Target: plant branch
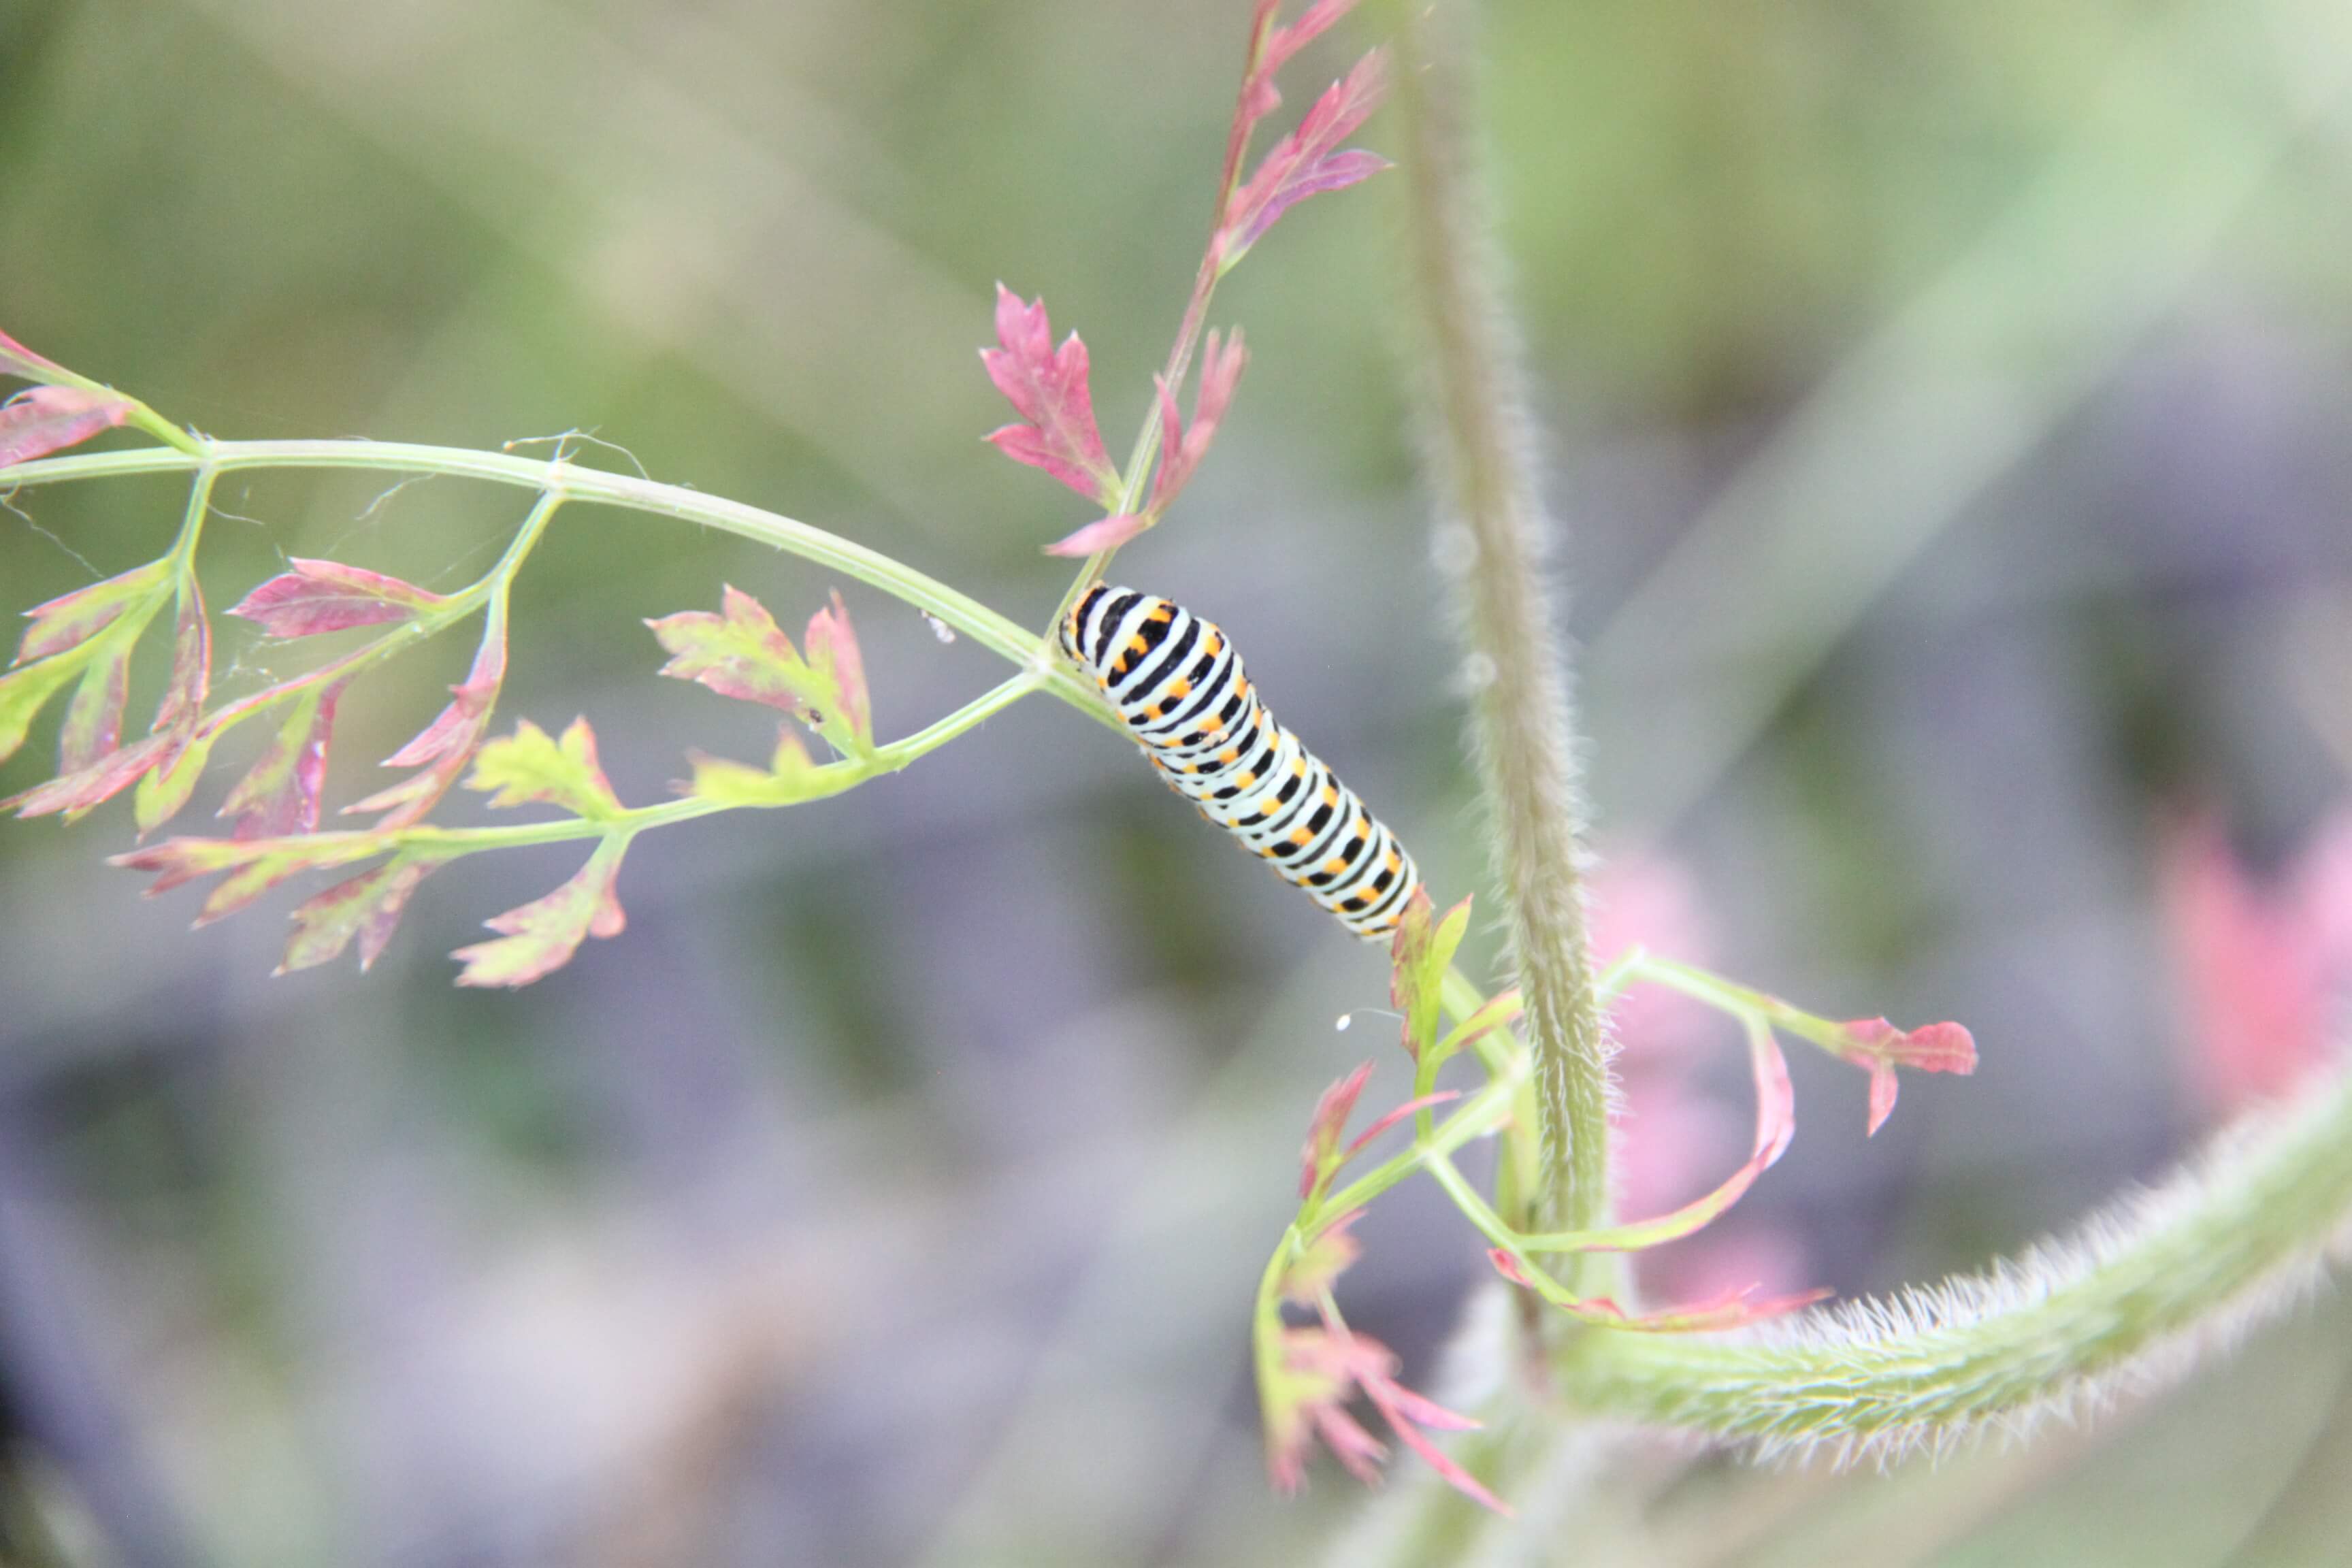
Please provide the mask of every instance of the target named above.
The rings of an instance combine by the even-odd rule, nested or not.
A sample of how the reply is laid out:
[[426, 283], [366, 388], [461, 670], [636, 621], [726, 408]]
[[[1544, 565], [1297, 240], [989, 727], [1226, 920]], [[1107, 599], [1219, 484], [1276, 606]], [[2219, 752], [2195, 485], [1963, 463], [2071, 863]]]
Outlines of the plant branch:
[[1406, 148], [1412, 279], [1422, 331], [1418, 417], [1433, 499], [1441, 515], [1439, 556], [1454, 568], [1456, 595], [1468, 639], [1474, 742], [1534, 1054], [1545, 1177], [1537, 1205], [1550, 1227], [1584, 1230], [1604, 1223], [1607, 1202], [1608, 1040], [1590, 968], [1580, 884], [1577, 772], [1564, 660], [1539, 560], [1545, 526], [1531, 447], [1527, 390], [1501, 305], [1468, 143], [1466, 67], [1432, 8], [1396, 4], [1405, 58], [1398, 95]]
[[1125, 732], [1089, 682], [1063, 667], [1048, 642], [950, 586], [869, 548], [790, 518], [696, 490], [560, 461], [458, 448], [363, 441], [201, 441], [193, 449], [161, 447], [47, 458], [0, 470], [0, 494], [20, 487], [91, 479], [194, 470], [209, 463], [215, 470], [349, 469], [467, 479], [561, 492], [569, 501], [611, 505], [719, 529], [824, 564], [914, 605], [1039, 678], [1032, 689], [1048, 692], [1121, 733]]
[[1591, 1333], [1564, 1344], [1555, 1365], [1563, 1395], [1593, 1414], [1654, 1422], [1753, 1442], [1768, 1451], [1827, 1447], [1842, 1461], [1948, 1446], [1990, 1422], [2013, 1431], [2185, 1370], [2200, 1350], [2229, 1342], [2287, 1307], [2311, 1284], [2352, 1211], [2352, 1071], [2281, 1111], [2240, 1125], [2160, 1188], [2093, 1217], [2068, 1239], [2045, 1244], [1985, 1275], [1822, 1312], [1755, 1337], [1734, 1340]]

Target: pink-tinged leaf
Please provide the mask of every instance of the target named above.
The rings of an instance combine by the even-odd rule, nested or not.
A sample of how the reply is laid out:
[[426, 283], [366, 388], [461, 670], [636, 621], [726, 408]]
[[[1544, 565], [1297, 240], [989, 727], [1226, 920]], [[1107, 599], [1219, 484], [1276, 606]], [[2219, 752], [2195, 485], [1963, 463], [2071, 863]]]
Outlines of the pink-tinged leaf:
[[129, 668], [136, 639], [132, 636], [110, 638], [87, 666], [66, 714], [59, 736], [60, 773], [68, 774], [85, 773], [119, 749], [128, 689]]
[[1140, 513], [1117, 513], [1087, 524], [1045, 548], [1045, 554], [1064, 558], [1082, 558], [1118, 549], [1151, 526], [1151, 518]]
[[1075, 332], [1056, 350], [1052, 345], [1050, 322], [1041, 299], [1028, 305], [999, 283], [995, 316], [999, 347], [981, 351], [988, 376], [1025, 421], [1000, 428], [986, 437], [1014, 460], [1043, 469], [1069, 487], [1108, 507], [1117, 490], [1118, 476], [1105, 449], [1092, 408], [1087, 350]]
[[1438, 918], [1424, 890], [1417, 889], [1402, 913], [1391, 943], [1391, 999], [1403, 1019], [1402, 1028], [1403, 1047], [1417, 1060], [1436, 1044], [1444, 978], [1466, 931], [1472, 901], [1466, 898]]
[[1792, 1139], [1795, 1124], [1795, 1103], [1785, 1058], [1768, 1027], [1753, 1021], [1748, 1028], [1752, 1073], [1758, 1103], [1753, 1146], [1749, 1159], [1726, 1181], [1704, 1196], [1654, 1219], [1582, 1232], [1557, 1233], [1525, 1244], [1531, 1251], [1635, 1251], [1691, 1236], [1718, 1217], [1740, 1199], [1764, 1172], [1779, 1161]]
[[1155, 376], [1162, 434], [1162, 458], [1154, 480], [1150, 510], [1157, 516], [1190, 479], [1209, 449], [1221, 419], [1228, 408], [1247, 357], [1242, 332], [1237, 327], [1223, 344], [1214, 330], [1208, 334], [1192, 422], [1188, 427], [1180, 422], [1175, 395], [1163, 378]]
[[1509, 1508], [1426, 1437], [1421, 1428], [1454, 1431], [1477, 1429], [1479, 1422], [1438, 1405], [1396, 1381], [1397, 1358], [1380, 1342], [1347, 1330], [1326, 1309], [1324, 1328], [1284, 1328], [1278, 1359], [1282, 1385], [1266, 1399], [1269, 1468], [1276, 1487], [1294, 1491], [1302, 1479], [1309, 1435], [1318, 1437], [1359, 1480], [1374, 1485], [1386, 1449], [1343, 1409], [1352, 1390], [1360, 1390], [1401, 1442], [1421, 1456], [1447, 1483], [1484, 1506], [1509, 1518]]
[[1390, 1380], [1364, 1383], [1366, 1394], [1381, 1413], [1396, 1436], [1454, 1489], [1479, 1505], [1506, 1519], [1517, 1518], [1514, 1510], [1421, 1432], [1421, 1425], [1445, 1430], [1475, 1429], [1478, 1422], [1444, 1409]]
[[625, 839], [605, 839], [576, 876], [549, 894], [485, 922], [500, 938], [465, 948], [451, 955], [466, 965], [456, 982], [461, 985], [518, 987], [532, 983], [567, 963], [586, 937], [610, 938], [623, 931], [626, 919], [614, 893], [614, 880], [625, 847]]
[[835, 692], [835, 705], [846, 720], [848, 733], [856, 750], [871, 751], [873, 738], [871, 703], [861, 653], [845, 605], [837, 590], [831, 592], [829, 605], [814, 613], [806, 626], [803, 644], [807, 661], [823, 682], [830, 683]]
[[1894, 1110], [1899, 1087], [1895, 1072], [1898, 1067], [1936, 1073], [1973, 1074], [1978, 1057], [1969, 1030], [1955, 1022], [1940, 1022], [1908, 1031], [1899, 1030], [1884, 1017], [1848, 1021], [1837, 1026], [1840, 1038], [1829, 1048], [1844, 1059], [1870, 1072], [1869, 1134], [1874, 1134]]
[[1460, 1098], [1459, 1091], [1445, 1090], [1422, 1096], [1396, 1107], [1374, 1121], [1348, 1146], [1346, 1156], [1352, 1158], [1384, 1132], [1417, 1112]]
[[146, 891], [151, 897], [203, 878], [227, 873], [201, 907], [196, 925], [207, 924], [246, 907], [271, 888], [302, 872], [330, 868], [382, 855], [389, 846], [376, 834], [345, 833], [249, 840], [179, 837], [111, 858], [110, 864], [155, 874], [156, 879]]
[[226, 798], [217, 815], [234, 819], [233, 837], [239, 838], [273, 837], [315, 832], [320, 819], [322, 794], [336, 710], [346, 682], [340, 680], [307, 690], [297, 698], [268, 745]]
[[1361, 1245], [1349, 1231], [1364, 1210], [1352, 1210], [1328, 1224], [1309, 1240], [1286, 1268], [1278, 1291], [1284, 1299], [1303, 1305], [1314, 1305], [1360, 1254]]
[[1349, 1075], [1329, 1086], [1323, 1093], [1311, 1118], [1307, 1142], [1303, 1150], [1299, 1194], [1304, 1200], [1343, 1163], [1339, 1148], [1347, 1123], [1375, 1065], [1368, 1060]]
[[1779, 1297], [1758, 1298], [1752, 1285], [1710, 1300], [1631, 1316], [1611, 1298], [1573, 1299], [1549, 1276], [1538, 1276], [1510, 1252], [1500, 1247], [1488, 1249], [1489, 1261], [1507, 1282], [1532, 1290], [1573, 1319], [1599, 1326], [1632, 1331], [1666, 1333], [1709, 1331], [1743, 1326], [1808, 1307], [1834, 1294], [1829, 1289], [1818, 1289]]
[[378, 833], [411, 826], [426, 816], [461, 773], [488, 723], [503, 678], [507, 653], [503, 622], [494, 619], [488, 625], [466, 682], [450, 689], [454, 699], [433, 721], [384, 763], [386, 767], [417, 767], [425, 771], [342, 809], [345, 815], [385, 812], [373, 827]]
[[276, 973], [283, 974], [318, 965], [337, 957], [357, 939], [361, 971], [368, 971], [388, 944], [409, 899], [422, 880], [445, 862], [433, 857], [403, 855], [325, 890], [297, 906], [290, 916], [296, 929]]
[[11, 376], [37, 383], [47, 383], [66, 374], [62, 367], [29, 350], [4, 332], [0, 332], [0, 375]]
[[1832, 1297], [1835, 1291], [1822, 1288], [1774, 1297], [1759, 1297], [1753, 1286], [1707, 1300], [1635, 1316], [1627, 1315], [1613, 1301], [1600, 1298], [1588, 1304], [1593, 1310], [1592, 1321], [1632, 1331], [1666, 1333], [1711, 1332], [1743, 1327], [1804, 1309]]
[[142, 838], [183, 809], [207, 765], [216, 735], [200, 726], [168, 761], [161, 761], [140, 776], [134, 795], [134, 820], [138, 835]]
[[79, 670], [79, 660], [54, 658], [0, 674], [0, 762], [5, 762], [22, 746], [33, 721], [54, 695], [74, 678]]
[[0, 469], [77, 445], [107, 429], [121, 426], [136, 406], [129, 400], [113, 394], [65, 385], [39, 385], [0, 405]]
[[47, 601], [24, 613], [33, 622], [24, 635], [14, 662], [22, 665], [77, 647], [112, 623], [166, 580], [171, 563], [159, 560]]
[[69, 824], [131, 785], [164, 760], [168, 737], [152, 736], [108, 752], [80, 769], [66, 773], [0, 803], [0, 810], [13, 810], [25, 818], [60, 813]]
[[494, 793], [488, 804], [496, 809], [530, 803], [551, 804], [585, 818], [601, 818], [618, 814], [623, 808], [601, 768], [593, 732], [584, 717], [576, 718], [557, 741], [527, 719], [518, 721], [514, 735], [487, 742], [478, 752], [467, 788]]
[[[691, 680], [726, 697], [765, 704], [807, 719], [815, 700], [813, 672], [759, 600], [730, 585], [722, 586], [722, 613], [684, 611], [646, 622], [666, 651], [673, 656], [657, 673], [669, 678]], [[832, 700], [829, 684], [823, 699]]]
[[1352, 10], [1356, 0], [1317, 0], [1294, 23], [1276, 28], [1270, 36], [1259, 61], [1259, 72], [1269, 76], [1280, 70], [1295, 54]]
[[1276, 145], [1234, 197], [1215, 242], [1221, 267], [1230, 267], [1290, 207], [1308, 196], [1355, 184], [1387, 166], [1385, 160], [1362, 150], [1340, 151], [1338, 145], [1359, 128], [1378, 105], [1387, 87], [1385, 51], [1374, 50], [1321, 96], [1295, 132]]
[[1507, 1250], [1500, 1247], [1487, 1248], [1487, 1254], [1490, 1263], [1506, 1281], [1520, 1289], [1537, 1289], [1535, 1280], [1520, 1265], [1517, 1259]]
[[226, 613], [256, 623], [271, 638], [289, 639], [366, 626], [405, 621], [446, 601], [444, 597], [394, 577], [331, 561], [293, 558], [290, 570], [259, 584]]
[[1475, 1042], [1488, 1033], [1515, 1022], [1524, 1011], [1524, 1001], [1520, 990], [1515, 986], [1488, 1000], [1439, 1041], [1436, 1053], [1441, 1060], [1449, 1059], [1455, 1052]]
[[150, 734], [169, 737], [163, 766], [174, 763], [194, 735], [209, 693], [210, 631], [200, 586], [192, 574], [182, 582], [174, 637], [173, 662]]

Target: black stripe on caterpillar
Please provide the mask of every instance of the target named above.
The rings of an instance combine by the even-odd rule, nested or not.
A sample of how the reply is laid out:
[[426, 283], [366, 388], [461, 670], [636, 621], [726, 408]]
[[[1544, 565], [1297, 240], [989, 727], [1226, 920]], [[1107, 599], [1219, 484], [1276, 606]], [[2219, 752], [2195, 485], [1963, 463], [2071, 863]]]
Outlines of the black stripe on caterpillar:
[[1164, 599], [1097, 584], [1078, 600], [1060, 626], [1060, 647], [1094, 679], [1133, 738], [1169, 784], [1365, 941], [1388, 941], [1420, 882], [1415, 864], [1391, 833], [1261, 703], [1231, 642], [1216, 626]]

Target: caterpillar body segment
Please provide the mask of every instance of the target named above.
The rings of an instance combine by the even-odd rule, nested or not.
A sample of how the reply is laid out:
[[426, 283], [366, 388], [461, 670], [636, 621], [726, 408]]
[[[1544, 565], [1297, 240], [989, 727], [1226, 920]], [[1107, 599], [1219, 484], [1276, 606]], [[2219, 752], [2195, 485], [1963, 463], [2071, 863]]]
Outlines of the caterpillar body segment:
[[1265, 710], [1230, 642], [1216, 626], [1162, 598], [1097, 584], [1076, 602], [1058, 632], [1064, 653], [1089, 673], [1164, 781], [1365, 941], [1388, 941], [1419, 882], [1417, 868], [1400, 843], [1301, 742]]

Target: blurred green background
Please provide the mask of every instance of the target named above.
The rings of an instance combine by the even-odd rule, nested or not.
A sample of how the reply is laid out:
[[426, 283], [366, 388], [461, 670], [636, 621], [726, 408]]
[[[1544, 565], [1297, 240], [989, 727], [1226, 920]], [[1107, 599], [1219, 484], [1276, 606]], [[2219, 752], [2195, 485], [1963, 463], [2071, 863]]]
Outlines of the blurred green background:
[[[817, 806], [700, 822], [638, 843], [621, 882], [631, 929], [520, 995], [454, 992], [445, 953], [573, 868], [563, 850], [467, 862], [428, 883], [383, 963], [271, 980], [286, 900], [190, 936], [188, 895], [148, 902], [100, 858], [129, 841], [128, 813], [0, 826], [0, 1372], [16, 1477], [78, 1563], [1295, 1563], [1360, 1504], [1334, 1471], [1293, 1503], [1265, 1494], [1245, 1357], [1248, 1292], [1286, 1215], [1314, 1094], [1372, 1046], [1332, 1017], [1385, 998], [1383, 966], [1178, 806], [1116, 739], [1040, 700], [894, 779]], [[1551, 470], [1603, 856], [1679, 886], [1685, 917], [1650, 935], [1833, 1014], [1968, 1021], [1985, 1056], [1975, 1080], [1919, 1082], [1868, 1144], [1853, 1076], [1799, 1060], [1803, 1136], [1714, 1242], [1760, 1247], [1847, 1294], [1982, 1264], [2163, 1167], [2205, 1124], [2155, 890], [2157, 814], [2201, 803], [2257, 869], [2289, 865], [2346, 793], [2324, 731], [2352, 710], [2331, 642], [2352, 589], [2352, 13], [2313, 0], [1589, 0], [1486, 6], [1483, 122]], [[670, 479], [849, 534], [1040, 625], [1067, 578], [1038, 548], [1087, 518], [1073, 497], [979, 442], [1004, 416], [974, 358], [1000, 279], [1086, 334], [1106, 435], [1123, 452], [1198, 257], [1246, 19], [1244, 1], [0, 0], [0, 329], [209, 433], [482, 445], [590, 430]], [[1402, 402], [1394, 176], [1289, 216], [1218, 296], [1254, 358], [1217, 450], [1168, 525], [1122, 555], [1118, 574], [1226, 625], [1274, 705], [1402, 831], [1441, 894], [1484, 885], [1452, 660]], [[1527, 1536], [1531, 1563], [2332, 1563], [2352, 1555], [2347, 1311], [2330, 1299], [2160, 1400], [2036, 1448], [1852, 1480], [1635, 1450], [1619, 1507]], [[761, 755], [766, 721], [668, 681], [640, 621], [746, 587], [792, 624], [835, 584], [801, 563], [652, 519], [568, 511], [520, 584], [507, 717], [592, 718], [624, 799], [659, 798], [688, 748]], [[204, 569], [215, 608], [294, 555], [332, 555], [446, 588], [478, 573], [520, 513], [516, 494], [278, 478], [225, 486]], [[178, 488], [133, 481], [19, 492], [0, 518], [0, 601], [17, 609], [157, 553]], [[1374, 1212], [1344, 1297], [1421, 1380], [1482, 1263], [1472, 1233], [1417, 1188]], [[852, 585], [882, 730], [903, 734], [997, 678], [995, 660]], [[352, 799], [463, 668], [457, 646], [372, 679], [343, 705], [331, 790]], [[1376, 7], [1294, 68], [1291, 113], [1378, 32]], [[251, 689], [288, 657], [223, 626], [223, 689]], [[0, 771], [0, 794], [43, 776], [47, 735]]]

